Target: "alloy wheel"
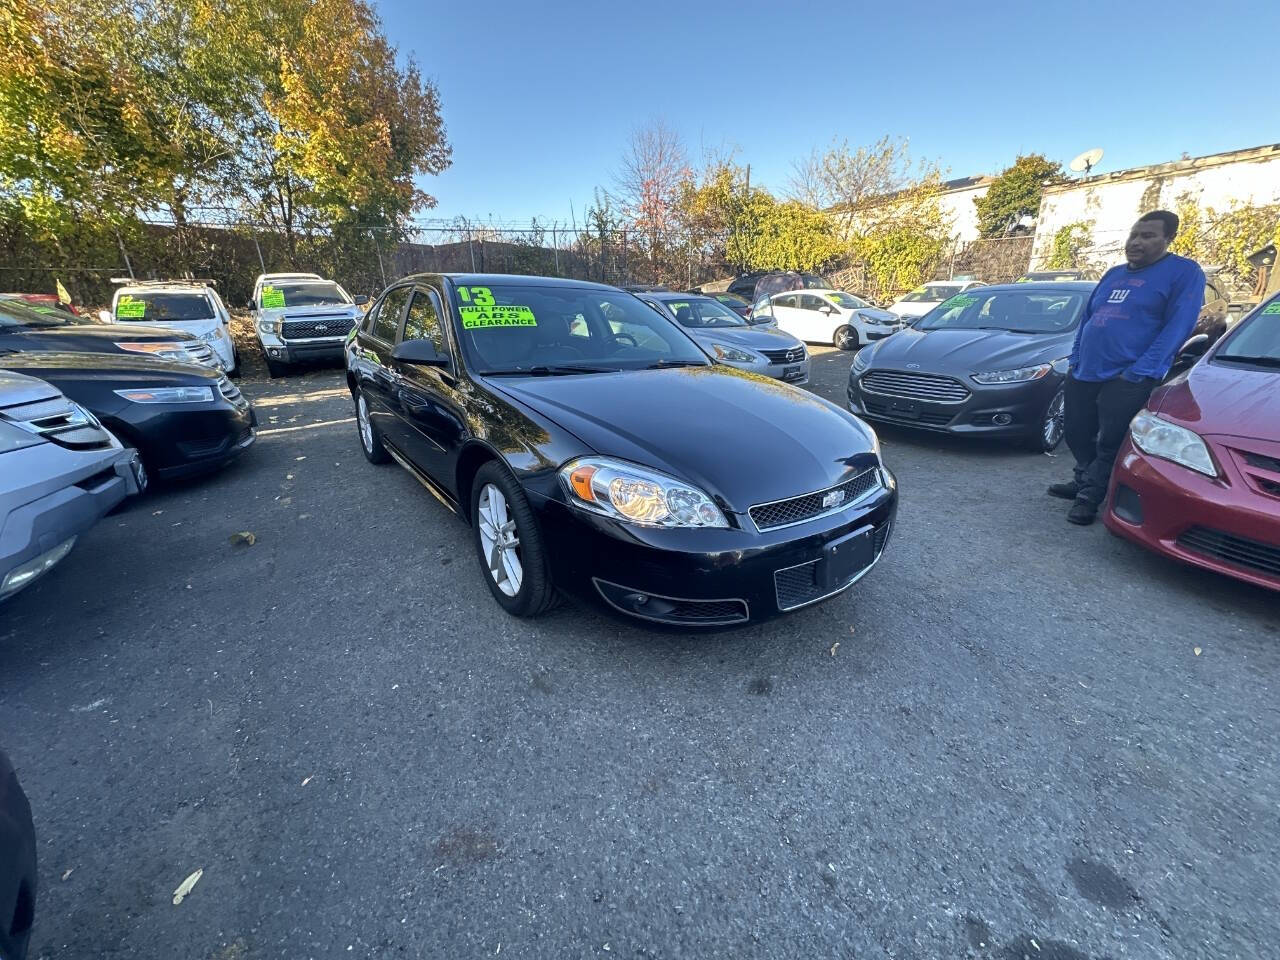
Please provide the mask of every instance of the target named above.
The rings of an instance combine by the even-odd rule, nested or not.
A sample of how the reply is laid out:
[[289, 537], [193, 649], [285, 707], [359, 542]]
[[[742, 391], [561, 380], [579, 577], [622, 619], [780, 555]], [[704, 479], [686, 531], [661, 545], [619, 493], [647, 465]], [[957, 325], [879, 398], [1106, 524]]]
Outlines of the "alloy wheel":
[[494, 484], [485, 484], [481, 491], [477, 508], [477, 521], [484, 555], [489, 572], [499, 590], [508, 597], [515, 597], [522, 585], [524, 572], [519, 552], [520, 542], [516, 524], [504, 495]]
[[1042, 427], [1042, 441], [1046, 450], [1051, 451], [1061, 442], [1065, 429], [1065, 420], [1064, 413], [1065, 407], [1064, 394], [1060, 391], [1050, 403]]
[[366, 400], [362, 392], [357, 399], [357, 415], [359, 430], [362, 442], [366, 451], [371, 453], [374, 449], [374, 441], [372, 425], [370, 419]]
[[835, 345], [842, 350], [849, 350], [857, 345], [857, 336], [850, 326], [845, 325], [838, 328], [835, 333]]

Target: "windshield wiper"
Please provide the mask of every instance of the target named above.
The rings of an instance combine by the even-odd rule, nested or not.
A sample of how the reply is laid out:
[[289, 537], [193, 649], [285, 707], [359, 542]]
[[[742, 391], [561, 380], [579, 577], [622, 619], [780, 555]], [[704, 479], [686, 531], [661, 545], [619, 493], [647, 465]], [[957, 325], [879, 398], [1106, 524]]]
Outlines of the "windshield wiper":
[[491, 371], [482, 374], [488, 376], [550, 376], [617, 372], [617, 368], [609, 368], [586, 366], [564, 365], [539, 365], [526, 369], [518, 369]]
[[694, 360], [675, 360], [663, 359], [647, 365], [644, 369], [655, 369], [685, 367], [696, 366], [704, 366], [707, 364]]
[[1249, 363], [1266, 366], [1280, 366], [1280, 356], [1261, 356], [1218, 354], [1214, 359], [1216, 360], [1243, 363]]

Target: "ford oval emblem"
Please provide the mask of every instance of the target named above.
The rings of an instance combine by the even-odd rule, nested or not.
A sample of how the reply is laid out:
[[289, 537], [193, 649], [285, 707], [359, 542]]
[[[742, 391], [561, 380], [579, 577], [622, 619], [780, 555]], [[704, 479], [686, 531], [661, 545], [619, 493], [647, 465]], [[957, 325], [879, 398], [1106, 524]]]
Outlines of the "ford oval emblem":
[[920, 365], [917, 363], [907, 363], [906, 366], [909, 369], [919, 369]]

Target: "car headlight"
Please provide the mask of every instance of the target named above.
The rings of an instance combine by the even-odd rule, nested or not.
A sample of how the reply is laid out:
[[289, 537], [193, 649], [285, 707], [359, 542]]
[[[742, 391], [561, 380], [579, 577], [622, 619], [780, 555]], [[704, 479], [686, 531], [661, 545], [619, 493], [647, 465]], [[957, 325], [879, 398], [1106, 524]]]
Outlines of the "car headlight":
[[256, 325], [258, 332], [269, 335], [277, 335], [279, 328], [278, 320], [259, 320]]
[[115, 342], [115, 346], [123, 350], [182, 362], [191, 362], [191, 357], [183, 343], [179, 342]]
[[213, 388], [202, 386], [182, 386], [184, 387], [142, 388], [115, 390], [115, 394], [129, 401], [137, 403], [183, 403], [210, 402], [214, 399]]
[[1027, 382], [1040, 379], [1047, 375], [1052, 369], [1052, 364], [1045, 364], [1008, 370], [983, 372], [971, 375], [976, 382], [984, 384], [1001, 384]]
[[560, 469], [559, 476], [571, 504], [581, 509], [635, 524], [664, 527], [728, 528], [728, 521], [706, 493], [691, 485], [644, 467], [607, 458], [589, 457], [571, 461]]
[[856, 371], [864, 371], [870, 364], [870, 348], [864, 348], [856, 353], [853, 358], [852, 365], [852, 369]]
[[1203, 439], [1195, 432], [1160, 418], [1149, 411], [1143, 410], [1136, 415], [1130, 425], [1130, 434], [1135, 446], [1151, 456], [1177, 463], [1210, 477], [1218, 477], [1218, 471]]
[[717, 359], [729, 362], [746, 363], [757, 362], [760, 358], [754, 354], [747, 351], [724, 344], [713, 343], [709, 346]]

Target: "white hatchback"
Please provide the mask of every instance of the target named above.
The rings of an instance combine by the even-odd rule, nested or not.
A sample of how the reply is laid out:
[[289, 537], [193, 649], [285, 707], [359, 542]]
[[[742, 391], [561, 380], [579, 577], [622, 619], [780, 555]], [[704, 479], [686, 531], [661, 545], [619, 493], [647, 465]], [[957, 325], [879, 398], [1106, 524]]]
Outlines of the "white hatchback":
[[855, 350], [874, 341], [882, 339], [902, 328], [902, 321], [892, 313], [877, 308], [861, 298], [843, 291], [814, 289], [784, 291], [757, 303], [753, 309], [752, 320], [771, 315], [778, 328], [806, 342], [831, 344], [843, 350]]
[[907, 321], [923, 316], [936, 306], [949, 298], [972, 288], [985, 285], [980, 281], [974, 280], [930, 281], [914, 289], [889, 307], [889, 311]]
[[210, 281], [180, 281], [131, 282], [119, 287], [114, 294], [109, 317], [103, 317], [105, 321], [162, 327], [194, 335], [207, 344], [212, 351], [217, 364], [233, 377], [239, 373], [238, 357], [230, 330], [230, 313]]

